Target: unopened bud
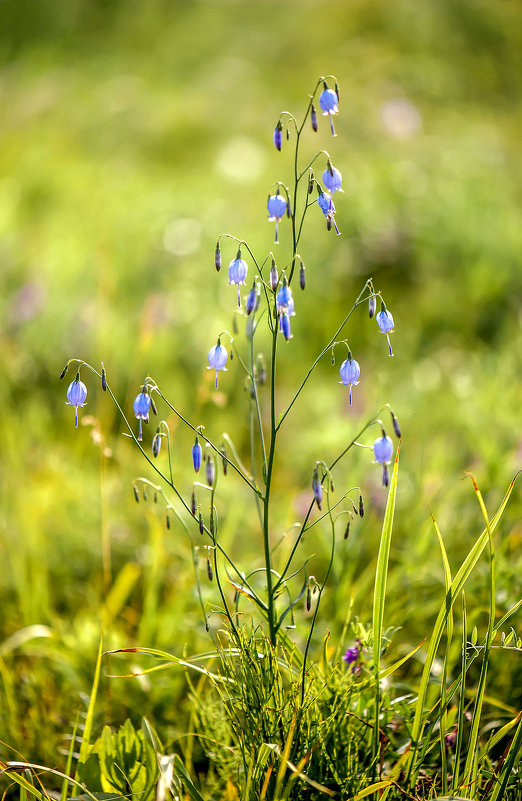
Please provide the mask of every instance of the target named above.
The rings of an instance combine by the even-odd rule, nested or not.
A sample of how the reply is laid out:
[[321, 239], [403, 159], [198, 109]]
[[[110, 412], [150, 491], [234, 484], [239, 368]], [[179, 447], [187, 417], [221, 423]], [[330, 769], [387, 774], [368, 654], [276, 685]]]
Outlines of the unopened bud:
[[221, 253], [219, 239], [218, 241], [215, 250], [215, 266], [217, 271], [219, 272], [222, 266]]
[[161, 447], [161, 436], [158, 429], [152, 440], [152, 452], [154, 457], [157, 457], [159, 455]]
[[312, 487], [315, 500], [320, 511], [322, 507], [323, 488], [319, 479], [318, 473], [317, 469], [313, 472]]
[[349, 519], [348, 521], [345, 530], [344, 535], [344, 539], [347, 540], [349, 536], [350, 530], [351, 521]]
[[140, 498], [138, 490], [136, 486], [134, 484], [133, 487], [133, 491], [136, 502], [138, 503], [140, 502]]
[[153, 499], [154, 503], [157, 503], [158, 501], [158, 494], [156, 490], [154, 493]]
[[152, 397], [152, 395], [150, 395], [151, 405], [151, 409], [153, 413], [153, 414], [157, 416], [158, 413], [157, 408], [154, 401]]
[[199, 528], [200, 534], [202, 534], [204, 533], [204, 529], [203, 520], [201, 512], [199, 514]]
[[170, 529], [170, 517], [167, 513], [166, 518], [166, 528], [169, 529]]
[[207, 483], [211, 487], [213, 486], [215, 479], [215, 466], [213, 458], [211, 456], [207, 456], [205, 470]]
[[270, 284], [273, 291], [275, 291], [278, 285], [279, 279], [278, 273], [275, 261], [273, 259], [270, 274]]
[[361, 518], [364, 517], [364, 508], [363, 497], [364, 496], [360, 495], [359, 500], [359, 515]]
[[62, 380], [66, 374], [68, 370], [69, 366], [69, 364], [66, 364], [61, 373], [59, 377], [59, 380]]
[[368, 311], [370, 319], [374, 317], [376, 310], [376, 297], [373, 295], [369, 297]]
[[306, 285], [306, 281], [305, 268], [303, 264], [301, 263], [299, 275], [299, 282], [301, 290], [304, 290]]
[[207, 557], [207, 573], [209, 581], [213, 581], [213, 572], [211, 563], [210, 558]]
[[391, 412], [393, 427], [396, 435], [398, 439], [401, 439], [402, 433], [401, 435], [401, 430], [397, 418], [393, 412]]
[[145, 484], [142, 488], [143, 497], [144, 501], [147, 501], [148, 497], [148, 495], [147, 490]]
[[103, 392], [107, 390], [106, 372], [104, 367], [102, 364], [101, 384]]
[[312, 169], [310, 169], [309, 174], [308, 193], [310, 196], [313, 192], [314, 186], [314, 173]]
[[311, 125], [314, 132], [317, 132], [318, 129], [317, 116], [316, 110], [314, 105], [312, 102], [311, 109]]
[[340, 97], [339, 86], [336, 80], [335, 85], [335, 91], [337, 95], [338, 99]]
[[329, 214], [328, 217], [326, 219], [327, 230], [330, 231], [332, 230], [333, 220], [332, 222], [332, 218]]
[[191, 499], [191, 512], [193, 516], [195, 516], [196, 510], [196, 499], [195, 492], [193, 489]]
[[227, 452], [223, 445], [220, 451], [222, 459], [223, 475], [227, 476], [228, 467]]
[[309, 613], [311, 609], [311, 593], [310, 588], [308, 588], [306, 598], [306, 609]]

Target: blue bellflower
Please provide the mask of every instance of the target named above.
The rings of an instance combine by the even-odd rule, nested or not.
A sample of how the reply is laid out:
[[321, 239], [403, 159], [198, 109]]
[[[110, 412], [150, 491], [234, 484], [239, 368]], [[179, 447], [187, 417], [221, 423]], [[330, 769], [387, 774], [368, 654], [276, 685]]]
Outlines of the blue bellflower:
[[337, 114], [338, 112], [338, 94], [332, 89], [325, 88], [319, 98], [319, 102], [323, 116], [329, 116], [332, 135], [336, 137], [336, 135], [332, 119], [332, 115]]
[[229, 285], [238, 285], [238, 307], [241, 307], [241, 299], [239, 286], [245, 284], [245, 280], [247, 275], [248, 265], [241, 257], [240, 251], [239, 250], [235, 260], [230, 262], [228, 270], [229, 280]]
[[149, 412], [151, 404], [151, 399], [149, 394], [148, 394], [146, 386], [144, 385], [140, 394], [135, 398], [133, 406], [134, 413], [139, 422], [139, 426], [138, 441], [142, 441], [142, 421], [148, 424], [149, 418]]
[[78, 427], [78, 407], [84, 407], [87, 395], [87, 389], [84, 383], [80, 379], [79, 373], [77, 373], [76, 378], [69, 386], [66, 395], [67, 399], [65, 403], [75, 408], [75, 427]]
[[349, 354], [349, 357], [341, 364], [340, 371], [341, 383], [345, 385], [349, 385], [349, 404], [352, 405], [352, 386], [359, 384], [360, 367], [357, 361]]
[[376, 462], [382, 465], [383, 469], [382, 478], [382, 484], [385, 488], [389, 484], [387, 464], [390, 464], [393, 454], [393, 443], [390, 437], [385, 434], [384, 429], [382, 432], [382, 436], [375, 440], [373, 446], [373, 450]]
[[386, 335], [389, 348], [389, 356], [393, 356], [392, 348], [388, 334], [394, 332], [394, 322], [392, 314], [387, 310], [383, 301], [381, 311], [377, 314], [376, 319], [380, 331]]
[[334, 217], [336, 210], [332, 197], [328, 194], [323, 192], [324, 193], [319, 194], [317, 202], [327, 221], [327, 227], [329, 231], [333, 225], [339, 236], [340, 232], [335, 221]]
[[267, 206], [269, 216], [269, 221], [275, 221], [275, 243], [279, 243], [278, 234], [278, 223], [285, 215], [287, 211], [287, 201], [282, 195], [278, 194], [269, 196]]
[[322, 179], [324, 184], [329, 192], [332, 194], [336, 191], [340, 191], [342, 186], [342, 175], [340, 171], [335, 167], [331, 166], [331, 172], [329, 167], [323, 172]]
[[207, 369], [215, 369], [215, 387], [218, 388], [218, 372], [221, 370], [226, 371], [226, 367], [225, 367], [228, 357], [227, 351], [223, 345], [222, 346], [219, 338], [217, 344], [210, 349], [208, 356], [209, 365]]

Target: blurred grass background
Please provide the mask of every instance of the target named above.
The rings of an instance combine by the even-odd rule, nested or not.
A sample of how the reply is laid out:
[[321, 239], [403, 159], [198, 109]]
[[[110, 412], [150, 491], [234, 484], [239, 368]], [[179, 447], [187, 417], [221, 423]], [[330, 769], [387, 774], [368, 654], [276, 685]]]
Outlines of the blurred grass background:
[[[395, 317], [394, 360], [388, 360], [385, 340], [362, 308], [345, 331], [363, 372], [351, 409], [327, 356], [290, 416], [278, 465], [274, 538], [294, 523], [309, 492], [314, 460], [331, 460], [385, 401], [393, 405], [403, 428], [400, 483], [386, 622], [403, 627], [395, 647], [406, 652], [428, 633], [445, 585], [428, 505], [439, 521], [454, 570], [482, 528], [481, 514], [464, 471], [474, 471], [492, 512], [521, 461], [521, 287], [520, 162], [522, 17], [519, 4], [505, 0], [318, 2], [179, 2], [2, 0], [0, 39], [0, 371], [2, 458], [0, 529], [0, 738], [32, 760], [55, 765], [89, 689], [102, 625], [108, 649], [138, 644], [190, 652], [208, 647], [195, 593], [191, 550], [182, 530], [165, 530], [163, 509], [133, 503], [130, 481], [137, 475], [150, 475], [127, 439], [112, 406], [86, 372], [90, 396], [77, 433], [59, 373], [72, 355], [106, 366], [113, 390], [128, 412], [145, 374], [151, 373], [174, 404], [218, 441], [227, 430], [246, 454], [246, 397], [237, 362], [214, 393], [205, 357], [219, 330], [231, 327], [235, 293], [213, 269], [214, 240], [225, 231], [247, 239], [260, 255], [273, 247], [273, 226], [266, 221], [266, 195], [273, 180], [291, 180], [290, 147], [276, 154], [270, 137], [282, 108], [301, 115], [318, 75], [336, 73], [341, 89], [337, 139], [331, 139], [326, 121], [304, 138], [304, 155], [325, 147], [343, 174], [345, 193], [336, 200], [341, 238], [327, 234], [322, 215], [311, 213], [300, 251], [307, 265], [307, 290], [297, 295], [292, 342], [281, 349], [280, 405], [287, 399], [370, 275]], [[337, 637], [352, 593], [360, 619], [367, 621], [384, 495], [367, 451], [358, 451], [338, 473], [338, 487], [362, 485], [368, 510], [340, 551], [321, 623]], [[180, 737], [187, 727], [184, 677], [165, 671], [145, 680], [105, 680], [98, 718], [115, 724], [130, 714], [151, 716], [167, 741]], [[223, 536], [246, 565], [257, 566], [260, 547], [253, 512], [233, 478], [221, 483]], [[520, 493], [508, 508], [497, 542], [499, 615], [520, 597]], [[521, 671], [512, 655], [494, 662], [497, 697], [516, 706]], [[173, 420], [175, 472], [181, 486], [190, 493], [190, 435]], [[483, 623], [486, 561], [473, 578], [471, 625]], [[318, 554], [314, 569], [320, 577], [328, 544], [317, 528], [305, 547]], [[128, 673], [142, 663], [107, 659], [106, 673]], [[284, 221], [277, 260], [289, 258]], [[0, 756], [12, 758], [14, 751], [0, 744]], [[236, 251], [224, 245], [225, 266]]]

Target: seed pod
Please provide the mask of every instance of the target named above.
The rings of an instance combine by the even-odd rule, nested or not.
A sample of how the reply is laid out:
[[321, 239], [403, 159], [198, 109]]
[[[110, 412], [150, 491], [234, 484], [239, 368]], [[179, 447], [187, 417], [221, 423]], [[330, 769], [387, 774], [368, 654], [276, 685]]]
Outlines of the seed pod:
[[196, 513], [196, 499], [195, 492], [193, 489], [192, 493], [191, 502], [191, 512], [194, 517]]
[[364, 508], [363, 497], [364, 496], [360, 495], [359, 500], [359, 515], [361, 518], [364, 517]]
[[344, 535], [344, 539], [347, 540], [349, 536], [350, 530], [351, 521], [349, 519], [348, 521], [345, 530]]
[[310, 588], [308, 588], [306, 598], [306, 608], [307, 612], [310, 612], [311, 608], [311, 593]]
[[213, 572], [211, 563], [210, 558], [207, 557], [207, 572], [208, 578], [211, 582], [213, 579]]
[[136, 502], [138, 503], [140, 502], [140, 498], [138, 490], [136, 486], [135, 485], [131, 485], [133, 486], [133, 491]]
[[221, 253], [219, 240], [218, 240], [216, 245], [215, 252], [215, 266], [217, 271], [219, 272], [222, 266]]

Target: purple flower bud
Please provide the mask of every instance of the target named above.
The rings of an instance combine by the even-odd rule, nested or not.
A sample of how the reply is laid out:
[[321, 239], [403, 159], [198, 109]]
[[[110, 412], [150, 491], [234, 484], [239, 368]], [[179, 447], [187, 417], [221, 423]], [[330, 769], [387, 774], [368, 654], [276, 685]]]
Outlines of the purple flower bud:
[[215, 479], [215, 466], [213, 458], [211, 456], [207, 456], [205, 468], [205, 473], [207, 482], [210, 487], [212, 487], [214, 483]]
[[193, 466], [196, 473], [198, 473], [201, 466], [202, 456], [202, 448], [199, 442], [198, 436], [196, 436], [195, 442], [192, 448], [192, 454]]
[[247, 296], [246, 307], [245, 306], [247, 315], [250, 315], [255, 308], [257, 296], [255, 287], [255, 283]]
[[103, 392], [107, 390], [106, 372], [104, 367], [102, 364], [101, 384]]
[[65, 403], [75, 408], [75, 427], [78, 427], [78, 407], [84, 407], [87, 395], [87, 389], [85, 384], [80, 379], [80, 375], [78, 372], [75, 379], [69, 386], [66, 395], [67, 399]]
[[322, 507], [323, 492], [323, 488], [318, 475], [317, 469], [313, 472], [312, 487], [315, 501], [320, 511]]
[[397, 418], [393, 412], [391, 412], [392, 419], [392, 423], [394, 428], [394, 431], [398, 439], [401, 439], [402, 435], [399, 423]]
[[359, 500], [359, 515], [361, 518], [364, 517], [364, 506], [363, 497], [364, 496], [360, 495]]
[[350, 530], [350, 525], [351, 521], [349, 519], [348, 521], [345, 530], [344, 535], [344, 539], [347, 540], [349, 536]]
[[238, 285], [238, 306], [241, 306], [241, 302], [239, 285], [244, 285], [248, 269], [248, 264], [240, 257], [242, 256], [239, 250], [236, 259], [230, 262], [228, 270], [229, 278], [229, 285]]
[[69, 366], [69, 364], [66, 364], [61, 373], [60, 372], [59, 380], [62, 380], [65, 376], [68, 370]]
[[283, 126], [282, 125], [281, 120], [279, 120], [274, 130], [273, 135], [273, 139], [274, 145], [278, 151], [282, 151], [282, 130]]
[[331, 166], [325, 170], [322, 176], [323, 182], [327, 189], [332, 194], [336, 191], [340, 190], [342, 186], [342, 176], [340, 171], [336, 168]]
[[357, 361], [352, 358], [350, 353], [348, 359], [343, 362], [340, 368], [341, 383], [345, 385], [349, 385], [349, 404], [352, 405], [352, 386], [359, 384], [360, 367]]
[[193, 489], [191, 499], [191, 512], [194, 517], [196, 513], [196, 499], [195, 492]]
[[157, 458], [160, 452], [161, 448], [161, 440], [162, 438], [158, 428], [158, 430], [152, 440], [152, 450], [153, 456]]
[[217, 344], [210, 349], [208, 356], [209, 365], [207, 369], [215, 369], [215, 387], [218, 388], [218, 372], [221, 370], [226, 371], [225, 365], [228, 358], [228, 353], [224, 346], [222, 346], [219, 339], [218, 340]]
[[221, 253], [219, 239], [216, 244], [215, 253], [215, 266], [217, 271], [219, 272], [222, 266]]
[[270, 284], [273, 291], [275, 291], [277, 287], [279, 282], [279, 278], [275, 260], [272, 260], [272, 265], [270, 273]]
[[204, 532], [204, 527], [203, 520], [201, 512], [199, 514], [198, 524], [199, 522], [199, 529], [201, 536]]
[[210, 558], [207, 557], [207, 572], [208, 578], [211, 582], [213, 579], [213, 572], [211, 563]]
[[311, 107], [311, 125], [314, 132], [317, 132], [318, 129], [317, 114], [314, 104], [312, 102]]
[[369, 299], [368, 307], [368, 311], [370, 319], [375, 315], [376, 309], [376, 298], [373, 294]]
[[305, 289], [306, 283], [305, 268], [303, 264], [301, 262], [299, 277], [299, 281], [300, 287], [303, 291]]

